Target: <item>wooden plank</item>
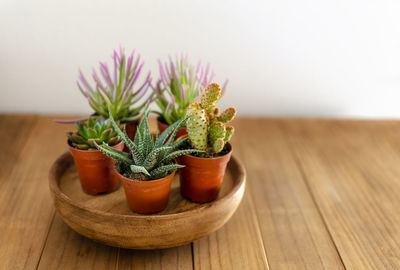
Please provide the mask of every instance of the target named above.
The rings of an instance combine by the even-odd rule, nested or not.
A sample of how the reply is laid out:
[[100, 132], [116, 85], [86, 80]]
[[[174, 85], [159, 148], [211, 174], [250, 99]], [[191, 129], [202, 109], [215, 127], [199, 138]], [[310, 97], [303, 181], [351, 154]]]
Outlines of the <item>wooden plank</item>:
[[315, 204], [312, 199], [287, 142], [279, 126], [280, 120], [252, 119], [243, 119], [236, 122], [237, 135], [239, 147], [236, 147], [235, 154], [238, 154], [245, 163], [248, 174], [249, 193], [253, 195], [254, 204], [260, 225], [265, 249], [271, 269], [343, 269], [343, 265], [339, 256]]
[[284, 126], [285, 133], [290, 135], [292, 146], [303, 169], [309, 186], [345, 265], [349, 269], [400, 269], [400, 236], [399, 232], [400, 212], [400, 167], [400, 146], [399, 142], [400, 125], [398, 121], [377, 122], [351, 121], [306, 120], [301, 121], [287, 121]]
[[36, 123], [37, 117], [33, 115], [0, 115], [0, 133], [1, 149], [2, 153], [0, 156], [0, 177], [3, 181], [0, 181], [0, 188], [7, 180], [7, 175], [9, 175], [11, 171], [10, 169], [16, 162], [19, 156], [20, 151], [25, 144], [33, 126]]
[[[47, 177], [49, 169], [52, 163], [57, 156], [66, 149], [65, 136], [65, 131], [72, 127], [51, 123], [52, 117], [41, 117], [31, 129], [31, 131], [24, 134], [24, 138], [25, 144], [20, 153], [13, 166], [8, 166], [10, 173], [7, 178], [2, 178], [2, 182], [0, 202], [0, 212], [2, 217], [0, 221], [0, 254], [1, 266], [5, 269], [36, 269], [48, 232], [50, 223], [54, 212], [48, 189], [48, 181]], [[13, 129], [18, 130], [18, 128], [8, 126], [9, 132], [15, 135]]]
[[[256, 216], [255, 211], [256, 206], [253, 202], [251, 193], [246, 189], [244, 197], [237, 211], [226, 225], [214, 233], [193, 243], [194, 269], [268, 269], [268, 265]], [[244, 161], [240, 150], [247, 146], [245, 140], [239, 140], [240, 135], [235, 134], [232, 141], [234, 149], [234, 155], [237, 155]], [[247, 176], [248, 182], [253, 180]], [[241, 121], [237, 120], [234, 125]], [[248, 172], [249, 168], [246, 168]]]
[[60, 216], [56, 214], [53, 221], [46, 245], [43, 252], [38, 269], [91, 269], [102, 270], [115, 269], [117, 259], [118, 249], [97, 243], [78, 234], [69, 228], [62, 220]]
[[158, 250], [142, 250], [144, 251], [136, 250], [120, 249], [117, 267], [116, 269], [130, 269], [134, 270], [139, 269], [143, 269], [160, 270], [164, 269], [169, 270], [169, 269], [184, 270], [193, 268], [192, 261], [192, 254], [191, 245], [189, 244], [184, 246], [173, 248]]

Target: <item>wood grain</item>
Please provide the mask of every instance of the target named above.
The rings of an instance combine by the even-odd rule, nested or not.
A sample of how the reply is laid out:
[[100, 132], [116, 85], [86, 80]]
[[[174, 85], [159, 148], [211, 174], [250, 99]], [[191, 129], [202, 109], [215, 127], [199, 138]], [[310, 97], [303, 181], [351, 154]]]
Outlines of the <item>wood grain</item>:
[[[0, 204], [0, 211], [1, 215], [0, 224], [0, 235], [1, 243], [0, 247], [1, 265], [5, 269], [35, 269], [39, 260], [49, 229], [50, 223], [54, 213], [50, 198], [48, 191], [47, 177], [50, 166], [59, 151], [65, 147], [65, 138], [64, 131], [65, 127], [57, 125], [51, 122], [52, 117], [40, 117], [33, 127], [28, 125], [21, 128], [14, 128], [8, 132], [14, 135], [18, 143], [22, 143], [18, 137], [22, 134], [25, 141], [22, 149], [17, 157], [14, 161], [14, 165], [8, 164], [9, 173], [6, 177], [2, 177]], [[11, 128], [8, 124], [6, 128]]]
[[113, 248], [99, 244], [80, 236], [73, 231], [54, 213], [47, 186], [47, 176], [50, 165], [65, 149], [65, 133], [71, 126], [56, 125], [51, 122], [52, 117], [0, 115], [0, 138], [2, 145], [0, 156], [0, 202], [0, 269], [117, 269], [228, 269], [292, 269], [340, 269], [344, 267], [348, 269], [400, 269], [400, 196], [400, 121], [365, 121], [282, 119], [240, 119], [234, 122], [237, 132], [233, 138], [234, 152], [244, 163], [248, 173], [247, 189], [242, 203], [236, 213], [226, 225], [216, 232], [189, 245], [164, 250], [138, 251]]
[[[0, 140], [2, 145], [1, 148], [2, 153], [0, 156], [0, 164], [3, 166], [0, 166], [0, 178], [4, 179], [11, 173], [10, 167], [11, 169], [18, 159], [22, 148], [26, 143], [29, 136], [31, 132], [32, 127], [37, 122], [37, 117], [33, 115], [0, 115]], [[0, 182], [0, 187], [7, 182], [6, 180]]]
[[91, 269], [102, 270], [115, 269], [118, 253], [118, 249], [97, 243], [78, 234], [65, 225], [60, 216], [56, 214], [50, 230], [47, 242], [42, 255], [38, 269], [40, 270], [57, 269]]
[[178, 247], [159, 250], [136, 250], [120, 249], [118, 260], [117, 267], [116, 269], [127, 270], [148, 269], [155, 270], [184, 270], [193, 269], [191, 243], [183, 246]]
[[284, 122], [284, 130], [286, 134], [290, 134], [290, 141], [305, 174], [308, 184], [347, 269], [400, 269], [400, 236], [399, 232], [400, 212], [400, 167], [400, 150], [399, 146], [400, 130], [399, 122], [332, 121], [320, 120], [300, 121], [296, 120]]
[[[255, 207], [259, 222], [266, 252], [271, 269], [344, 269], [339, 256], [315, 204], [310, 196], [302, 175], [279, 127], [279, 121], [260, 119], [248, 119], [244, 121], [240, 121], [235, 125], [238, 132], [238, 144], [242, 146], [238, 151], [238, 155], [244, 160], [248, 173], [249, 192], [253, 195]], [[257, 133], [253, 128], [257, 126]]]

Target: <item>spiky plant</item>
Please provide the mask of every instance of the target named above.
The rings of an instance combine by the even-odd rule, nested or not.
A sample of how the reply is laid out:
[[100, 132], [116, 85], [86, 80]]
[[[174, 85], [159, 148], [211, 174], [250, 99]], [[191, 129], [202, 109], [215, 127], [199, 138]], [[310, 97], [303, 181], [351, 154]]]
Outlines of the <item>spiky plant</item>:
[[[209, 65], [205, 66], [199, 61], [196, 68], [191, 65], [187, 56], [181, 55], [180, 59], [177, 57], [174, 62], [170, 57], [168, 62], [163, 63], [159, 61], [159, 73], [160, 78], [154, 88], [156, 95], [155, 101], [161, 111], [155, 112], [158, 114], [170, 125], [185, 117], [187, 108], [196, 98], [200, 97], [205, 87], [214, 77], [214, 72], [210, 69]], [[223, 89], [225, 89], [227, 82], [226, 80]]]
[[103, 117], [93, 116], [88, 119], [83, 121], [76, 122], [77, 132], [68, 132], [67, 135], [70, 144], [74, 147], [81, 150], [96, 150], [95, 143], [100, 144], [105, 143], [110, 146], [113, 146], [119, 143], [121, 140], [117, 133], [113, 130], [110, 119], [105, 120]]
[[233, 107], [228, 108], [221, 113], [219, 109], [215, 106], [221, 96], [221, 87], [216, 83], [211, 83], [206, 88], [201, 98], [200, 102], [195, 102], [190, 105], [187, 112], [188, 117], [187, 124], [188, 136], [193, 147], [200, 150], [205, 151], [210, 155], [216, 154], [222, 151], [225, 145], [231, 138], [234, 132], [234, 127], [226, 124], [232, 120], [236, 114], [236, 109]]
[[111, 113], [114, 119], [123, 122], [130, 122], [138, 120], [142, 115], [145, 107], [150, 101], [153, 94], [143, 99], [151, 83], [150, 73], [148, 73], [143, 84], [137, 88], [134, 87], [140, 75], [144, 63], [140, 61], [140, 55], [135, 55], [135, 50], [127, 57], [124, 52], [122, 46], [119, 51], [114, 50], [113, 55], [113, 71], [111, 73], [106, 62], [99, 62], [99, 69], [101, 76], [100, 78], [93, 67], [92, 76], [94, 81], [94, 85], [90, 85], [80, 69], [77, 84], [81, 92], [87, 99], [92, 109], [98, 114], [108, 119], [109, 113], [107, 104], [111, 104]]
[[186, 138], [173, 142], [179, 126], [187, 119], [185, 118], [181, 119], [166, 129], [163, 133], [154, 137], [150, 133], [148, 123], [148, 110], [144, 115], [142, 120], [138, 126], [134, 141], [130, 140], [125, 132], [120, 129], [110, 113], [110, 120], [114, 128], [125, 144], [129, 148], [130, 153], [122, 152], [112, 148], [104, 142], [101, 146], [95, 143], [96, 147], [105, 154], [116, 160], [120, 173], [129, 178], [137, 180], [152, 180], [162, 178], [166, 176], [176, 169], [184, 166], [175, 163], [174, 159], [180, 155], [192, 153], [201, 151], [194, 149], [188, 149], [175, 151], [179, 146], [186, 142]]

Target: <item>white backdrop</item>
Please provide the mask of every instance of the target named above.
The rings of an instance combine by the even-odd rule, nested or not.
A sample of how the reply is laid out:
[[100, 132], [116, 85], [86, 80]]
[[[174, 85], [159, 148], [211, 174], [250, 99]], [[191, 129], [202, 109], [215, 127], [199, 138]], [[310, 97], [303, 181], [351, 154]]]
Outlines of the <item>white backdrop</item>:
[[341, 117], [400, 117], [400, 1], [370, 0], [351, 0], [321, 1], [317, 0], [259, 1], [250, 0], [236, 1], [209, 0], [193, 1], [158, 1], [154, 0], [138, 1], [78, 0], [59, 1], [45, 0], [28, 1], [0, 0], [0, 112], [80, 113], [91, 111], [75, 85], [79, 66], [88, 76], [92, 66], [97, 66], [98, 61], [110, 59], [112, 50], [121, 44], [129, 50], [136, 48], [146, 61], [145, 68], [152, 70], [153, 77], [157, 77], [156, 59], [166, 59], [169, 54], [186, 52], [194, 62], [200, 59], [211, 63], [221, 83], [226, 77], [230, 79], [228, 90], [219, 107], [235, 105], [241, 115], [318, 116]]

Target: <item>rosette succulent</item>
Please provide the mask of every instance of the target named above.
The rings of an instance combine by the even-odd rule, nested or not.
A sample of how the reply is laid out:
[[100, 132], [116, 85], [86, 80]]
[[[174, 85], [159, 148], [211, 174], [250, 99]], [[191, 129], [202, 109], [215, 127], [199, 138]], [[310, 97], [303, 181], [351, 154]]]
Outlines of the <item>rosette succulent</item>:
[[221, 113], [219, 109], [215, 106], [221, 96], [221, 87], [216, 83], [211, 83], [206, 88], [199, 102], [193, 102], [188, 108], [187, 113], [188, 117], [187, 124], [188, 135], [191, 143], [194, 148], [204, 151], [211, 156], [220, 152], [224, 149], [225, 144], [230, 140], [234, 132], [234, 127], [226, 124], [236, 116], [236, 109], [233, 107], [228, 108]]
[[93, 67], [92, 76], [94, 84], [89, 83], [81, 71], [79, 71], [79, 77], [77, 84], [81, 92], [87, 99], [91, 107], [97, 114], [107, 118], [109, 117], [108, 104], [111, 106], [111, 113], [114, 119], [123, 122], [130, 122], [138, 120], [142, 116], [144, 109], [151, 99], [152, 95], [144, 97], [151, 83], [150, 73], [148, 73], [144, 81], [139, 87], [134, 87], [139, 77], [144, 64], [140, 60], [140, 56], [133, 51], [127, 58], [124, 51], [121, 47], [118, 53], [115, 49], [113, 55], [113, 69], [111, 73], [106, 62], [100, 62], [99, 67], [100, 77]]
[[77, 122], [76, 121], [77, 132], [68, 132], [67, 135], [70, 145], [78, 149], [83, 150], [96, 150], [95, 143], [100, 144], [105, 143], [110, 146], [113, 146], [119, 143], [121, 140], [117, 133], [113, 129], [110, 120], [106, 120], [102, 117], [97, 116], [93, 116], [89, 118], [89, 119]]
[[181, 119], [169, 127], [160, 135], [152, 136], [150, 133], [147, 119], [149, 112], [147, 111], [144, 115], [137, 129], [134, 141], [130, 140], [125, 131], [122, 131], [114, 120], [112, 114], [110, 114], [110, 120], [115, 130], [129, 149], [130, 153], [121, 152], [111, 147], [105, 142], [101, 145], [94, 143], [97, 148], [105, 154], [117, 161], [117, 165], [121, 174], [128, 178], [139, 180], [151, 180], [165, 177], [173, 171], [184, 166], [175, 163], [174, 159], [180, 155], [192, 153], [201, 151], [193, 149], [180, 150], [176, 151], [178, 147], [185, 143], [187, 139], [182, 139], [174, 142], [174, 139], [179, 127], [187, 118]]
[[[185, 117], [187, 108], [194, 100], [202, 95], [203, 90], [208, 83], [213, 80], [214, 74], [209, 65], [205, 66], [199, 61], [196, 68], [191, 65], [187, 56], [182, 55], [174, 61], [170, 57], [168, 62], [163, 63], [159, 61], [159, 73], [160, 78], [153, 88], [156, 94], [156, 98], [155, 101], [160, 110], [155, 112], [160, 115], [166, 123], [170, 125]], [[225, 89], [227, 82], [225, 82], [223, 89]]]

